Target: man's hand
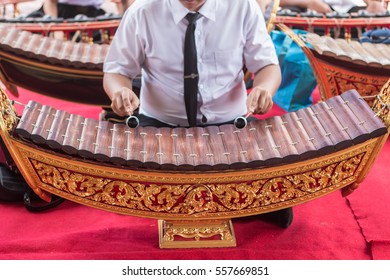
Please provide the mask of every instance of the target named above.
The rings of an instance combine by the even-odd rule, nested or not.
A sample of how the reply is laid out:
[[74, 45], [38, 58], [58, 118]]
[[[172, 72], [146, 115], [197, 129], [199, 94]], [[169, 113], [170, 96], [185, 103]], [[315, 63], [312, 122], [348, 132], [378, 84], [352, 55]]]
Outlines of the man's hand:
[[268, 112], [271, 109], [273, 104], [272, 97], [268, 90], [266, 90], [258, 86], [259, 87], [254, 87], [248, 96], [246, 104], [248, 109], [248, 113], [257, 114], [264, 114]]
[[124, 116], [129, 116], [133, 115], [134, 111], [138, 108], [139, 104], [139, 99], [135, 93], [130, 89], [125, 87], [122, 87], [119, 91], [115, 93], [112, 99], [111, 107], [116, 114], [123, 117]]
[[367, 5], [367, 7], [366, 9], [368, 13], [382, 13], [386, 12], [386, 10], [384, 6], [381, 1], [375, 0], [366, 0], [364, 1]]
[[324, 2], [320, 0], [310, 0], [308, 4], [308, 9], [313, 10], [319, 13], [323, 13], [324, 14], [333, 12], [330, 6]]

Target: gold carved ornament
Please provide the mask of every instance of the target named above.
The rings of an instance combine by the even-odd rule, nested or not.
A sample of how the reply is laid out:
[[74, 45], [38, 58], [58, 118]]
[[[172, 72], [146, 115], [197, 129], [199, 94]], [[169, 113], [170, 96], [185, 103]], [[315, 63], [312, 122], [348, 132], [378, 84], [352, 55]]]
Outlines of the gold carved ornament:
[[223, 183], [160, 184], [143, 182], [132, 182], [125, 180], [117, 180], [93, 176], [79, 173], [53, 166], [31, 159], [32, 164], [41, 181], [46, 184], [62, 192], [66, 193], [95, 202], [140, 211], [158, 213], [166, 213], [178, 215], [202, 215], [202, 213], [219, 213], [235, 211], [239, 212], [244, 211], [254, 212], [258, 208], [275, 205], [282, 203], [287, 203], [292, 200], [302, 199], [311, 194], [318, 192], [325, 191], [346, 180], [352, 180], [358, 168], [364, 157], [364, 152], [346, 159], [311, 170], [291, 175], [279, 176], [272, 178], [241, 182]]
[[[326, 96], [329, 98], [334, 96], [341, 95], [342, 93], [351, 89], [355, 89], [363, 96], [376, 96], [380, 91], [382, 87], [385, 82], [385, 79], [376, 78], [372, 77], [370, 78], [365, 75], [359, 75], [356, 73], [341, 71], [332, 67], [328, 67], [327, 65], [323, 65], [323, 69], [326, 74], [328, 83], [330, 87], [330, 96]], [[367, 102], [371, 107], [373, 100], [368, 99]]]
[[4, 126], [2, 129], [4, 129], [10, 133], [13, 129], [14, 128], [17, 121], [17, 116], [16, 111], [12, 103], [8, 98], [3, 88], [0, 87], [0, 102], [1, 114], [2, 122]]
[[390, 100], [390, 78], [384, 85], [376, 99], [374, 100], [372, 108], [375, 113], [381, 119], [385, 125], [389, 128], [390, 124], [390, 116], [389, 112]]

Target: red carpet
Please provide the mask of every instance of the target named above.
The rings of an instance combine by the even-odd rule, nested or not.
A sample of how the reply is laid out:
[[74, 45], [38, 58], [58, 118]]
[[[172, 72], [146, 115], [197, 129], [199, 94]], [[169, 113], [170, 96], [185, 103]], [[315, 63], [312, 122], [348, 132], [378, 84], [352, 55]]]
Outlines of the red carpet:
[[[157, 221], [153, 220], [120, 215], [97, 210], [70, 202], [66, 202], [51, 210], [39, 213], [29, 213], [21, 203], [0, 203], [1, 222], [0, 259], [85, 259], [89, 260], [102, 259], [132, 260], [137, 259], [190, 259], [209, 260], [220, 259], [315, 260], [351, 260], [390, 259], [390, 220], [389, 216], [390, 194], [387, 187], [387, 169], [389, 162], [387, 156], [390, 152], [390, 141], [388, 141], [366, 179], [356, 191], [345, 199], [337, 192], [311, 202], [294, 207], [294, 221], [288, 229], [283, 229], [261, 220], [258, 216], [233, 220], [237, 241], [237, 247], [217, 249], [158, 249]], [[26, 103], [29, 99], [35, 99], [47, 104], [89, 117], [97, 117], [101, 108], [76, 105], [22, 92], [19, 100]], [[281, 109], [275, 107], [269, 115], [284, 113]]]

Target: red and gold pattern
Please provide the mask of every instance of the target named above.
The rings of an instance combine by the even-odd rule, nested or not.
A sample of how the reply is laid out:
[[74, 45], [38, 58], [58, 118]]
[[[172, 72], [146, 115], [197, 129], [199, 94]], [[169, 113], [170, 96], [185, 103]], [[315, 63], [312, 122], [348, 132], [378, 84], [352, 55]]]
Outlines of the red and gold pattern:
[[[317, 74], [322, 83], [320, 94], [322, 100], [326, 100], [334, 96], [339, 95], [344, 92], [351, 89], [356, 89], [363, 96], [369, 96], [374, 97], [379, 94], [381, 89], [388, 79], [389, 78], [374, 76], [376, 75], [371, 76], [368, 74], [364, 74], [351, 71], [351, 70], [339, 67], [336, 65], [331, 65], [325, 61], [321, 61], [317, 60], [318, 67], [324, 71], [319, 74], [317, 70]], [[372, 105], [374, 98], [365, 100], [370, 104], [368, 105]]]
[[297, 204], [307, 199], [311, 199], [348, 185], [356, 179], [357, 175], [369, 158], [369, 152], [364, 151], [370, 147], [365, 145], [349, 154], [329, 158], [326, 165], [315, 162], [310, 165], [278, 170], [264, 174], [260, 171], [248, 171], [239, 175], [234, 172], [221, 177], [211, 173], [205, 176], [198, 174], [182, 176], [175, 174], [160, 175], [156, 177], [140, 172], [134, 172], [128, 171], [124, 176], [118, 171], [111, 171], [97, 170], [96, 174], [90, 174], [87, 166], [66, 165], [52, 160], [48, 161], [40, 158], [47, 163], [36, 160], [37, 157], [27, 151], [22, 150], [24, 155], [31, 161], [30, 172], [34, 172], [38, 177], [38, 184], [44, 189], [52, 193], [56, 193], [71, 200], [85, 200], [85, 204], [93, 203], [103, 208], [109, 205], [109, 210], [121, 213], [149, 217], [177, 219], [183, 219], [189, 215], [199, 218], [215, 218], [223, 216], [243, 216], [254, 213], [266, 212]]

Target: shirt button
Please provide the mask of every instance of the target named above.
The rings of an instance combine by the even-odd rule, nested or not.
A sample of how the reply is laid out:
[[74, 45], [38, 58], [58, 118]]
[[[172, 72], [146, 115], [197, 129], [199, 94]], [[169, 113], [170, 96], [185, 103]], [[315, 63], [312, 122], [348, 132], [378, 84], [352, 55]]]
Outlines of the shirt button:
[[202, 63], [202, 58], [198, 58], [198, 62], [201, 63]]
[[203, 89], [203, 84], [199, 84], [199, 88], [202, 89]]

